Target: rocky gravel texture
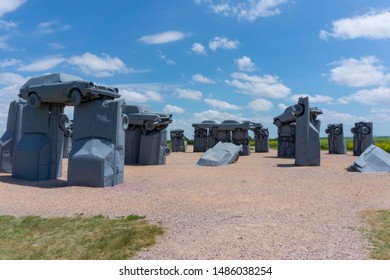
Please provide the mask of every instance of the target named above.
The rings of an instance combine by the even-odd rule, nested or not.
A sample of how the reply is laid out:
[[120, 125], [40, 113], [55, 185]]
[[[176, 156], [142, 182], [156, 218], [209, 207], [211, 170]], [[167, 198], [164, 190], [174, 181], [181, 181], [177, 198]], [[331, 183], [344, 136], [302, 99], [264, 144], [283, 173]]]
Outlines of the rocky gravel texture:
[[365, 226], [360, 216], [361, 211], [376, 209], [390, 209], [390, 173], [352, 173], [345, 169], [358, 158], [351, 155], [332, 155], [325, 152], [321, 153], [321, 167], [299, 167], [294, 165], [294, 159], [276, 158], [276, 150], [269, 153], [253, 153], [249, 156], [241, 156], [235, 164], [219, 167], [200, 167], [195, 165], [202, 153], [172, 153], [164, 166], [125, 166], [125, 182], [116, 186], [103, 188], [66, 186], [67, 163], [64, 159], [64, 176], [57, 180], [34, 182], [13, 179], [9, 174], [0, 174], [0, 215], [71, 216], [75, 214], [121, 216], [133, 214], [144, 215], [151, 222], [166, 228], [166, 232], [154, 246], [139, 253], [136, 259], [298, 259], [367, 259], [369, 245], [358, 228]]

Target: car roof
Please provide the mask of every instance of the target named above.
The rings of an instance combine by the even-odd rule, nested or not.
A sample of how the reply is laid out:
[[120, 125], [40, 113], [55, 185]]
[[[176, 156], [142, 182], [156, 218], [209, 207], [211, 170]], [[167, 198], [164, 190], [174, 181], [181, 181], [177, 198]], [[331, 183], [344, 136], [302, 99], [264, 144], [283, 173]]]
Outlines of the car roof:
[[37, 85], [42, 84], [49, 84], [62, 82], [77, 81], [81, 81], [83, 80], [79, 77], [73, 75], [62, 73], [55, 73], [53, 74], [43, 75], [29, 79], [24, 85], [25, 86]]

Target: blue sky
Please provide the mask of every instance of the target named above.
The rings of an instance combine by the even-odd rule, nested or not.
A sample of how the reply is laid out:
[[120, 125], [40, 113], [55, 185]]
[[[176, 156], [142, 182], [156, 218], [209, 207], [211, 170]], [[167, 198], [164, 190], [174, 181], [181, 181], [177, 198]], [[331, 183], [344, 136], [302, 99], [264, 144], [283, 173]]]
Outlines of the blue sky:
[[[153, 111], [173, 113], [174, 123], [167, 129], [184, 128], [187, 137], [192, 138], [193, 132], [191, 124], [208, 119], [218, 121], [227, 119], [248, 120], [261, 123], [270, 130], [271, 137], [276, 137], [276, 128], [272, 123], [272, 118], [283, 112], [285, 107], [295, 104], [300, 96], [309, 96], [311, 106], [316, 106], [323, 110], [321, 135], [325, 136], [324, 130], [328, 123], [343, 122], [347, 130], [344, 136], [351, 136], [350, 129], [354, 122], [363, 121], [374, 121], [374, 134], [380, 136], [390, 135], [390, 51], [390, 1], [364, 0], [333, 0], [321, 1], [299, 0], [145, 0], [139, 1], [109, 0], [62, 1], [56, 0], [0, 0], [0, 132], [5, 130], [9, 102], [16, 99], [20, 87], [28, 78], [48, 73], [65, 72], [102, 84], [116, 86], [127, 104], [138, 104]], [[71, 115], [71, 107], [66, 110]]]

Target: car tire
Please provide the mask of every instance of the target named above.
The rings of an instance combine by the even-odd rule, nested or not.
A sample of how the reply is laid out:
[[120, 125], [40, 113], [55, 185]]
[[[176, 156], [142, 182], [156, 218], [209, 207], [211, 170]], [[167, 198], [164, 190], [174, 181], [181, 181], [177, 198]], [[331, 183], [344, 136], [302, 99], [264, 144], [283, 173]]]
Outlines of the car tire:
[[164, 156], [169, 156], [171, 154], [171, 150], [167, 145], [164, 149]]
[[155, 124], [153, 122], [149, 121], [145, 123], [145, 126], [146, 130], [154, 130], [155, 128]]
[[42, 103], [40, 99], [36, 93], [31, 93], [28, 98], [27, 103], [33, 108], [38, 108], [41, 104]]
[[61, 130], [66, 131], [64, 130], [69, 129], [70, 123], [70, 121], [67, 115], [65, 114], [61, 114], [59, 118], [59, 126]]
[[70, 94], [71, 102], [73, 106], [77, 106], [80, 105], [82, 97], [81, 98], [81, 94], [78, 90], [74, 89], [75, 90], [72, 90]]
[[123, 130], [127, 130], [129, 126], [129, 118], [126, 114], [122, 114], [122, 126]]
[[65, 129], [64, 132], [64, 137], [71, 137], [72, 135], [72, 131], [69, 129]]

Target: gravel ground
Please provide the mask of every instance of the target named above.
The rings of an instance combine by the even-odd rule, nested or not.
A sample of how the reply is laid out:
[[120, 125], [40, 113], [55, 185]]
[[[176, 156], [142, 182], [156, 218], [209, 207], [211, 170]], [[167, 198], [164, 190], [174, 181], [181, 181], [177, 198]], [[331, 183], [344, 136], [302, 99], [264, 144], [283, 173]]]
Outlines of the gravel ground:
[[351, 155], [333, 155], [321, 153], [321, 167], [294, 167], [294, 160], [277, 158], [275, 150], [265, 154], [253, 153], [249, 156], [242, 156], [236, 164], [220, 167], [199, 167], [195, 165], [201, 154], [189, 152], [183, 153], [171, 153], [165, 166], [125, 166], [125, 183], [113, 187], [99, 188], [66, 186], [67, 160], [64, 160], [63, 178], [42, 182], [32, 182], [13, 179], [7, 174], [0, 174], [0, 213], [18, 216], [32, 215], [51, 216], [71, 216], [77, 213], [92, 215], [100, 214], [112, 216], [120, 216], [132, 214], [145, 215], [150, 222], [166, 227], [166, 232], [153, 247], [140, 252], [136, 259], [311, 259], [368, 259], [368, 245], [358, 228], [364, 225], [360, 217], [361, 211], [372, 209], [390, 209], [390, 173], [352, 173], [345, 170], [357, 158]]

